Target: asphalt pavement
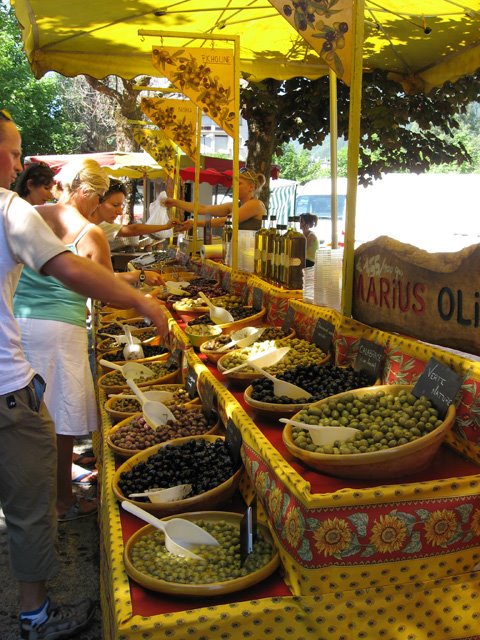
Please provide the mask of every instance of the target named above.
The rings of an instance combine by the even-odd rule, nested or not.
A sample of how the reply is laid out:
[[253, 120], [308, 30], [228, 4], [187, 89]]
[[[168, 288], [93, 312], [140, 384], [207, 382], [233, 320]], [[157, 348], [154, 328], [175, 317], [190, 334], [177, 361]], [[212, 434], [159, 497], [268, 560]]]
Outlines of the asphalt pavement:
[[[91, 516], [59, 524], [58, 529], [58, 548], [60, 560], [60, 571], [56, 578], [49, 583], [49, 595], [54, 603], [72, 603], [90, 597], [98, 603], [96, 614], [90, 627], [76, 636], [76, 640], [102, 640], [103, 636], [99, 603], [99, 532], [96, 514]], [[17, 584], [10, 572], [6, 527], [3, 513], [0, 509], [0, 592], [0, 640], [18, 640], [18, 593]], [[88, 497], [96, 494], [96, 486], [83, 487], [75, 489]], [[74, 449], [79, 452], [91, 445], [91, 441], [85, 441], [84, 446], [78, 446]]]

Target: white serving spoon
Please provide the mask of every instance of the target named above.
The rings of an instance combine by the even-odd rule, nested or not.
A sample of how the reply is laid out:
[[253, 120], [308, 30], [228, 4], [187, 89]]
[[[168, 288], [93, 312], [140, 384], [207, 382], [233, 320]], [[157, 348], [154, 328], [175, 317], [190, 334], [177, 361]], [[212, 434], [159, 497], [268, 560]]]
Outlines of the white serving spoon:
[[127, 383], [142, 404], [142, 412], [147, 423], [154, 430], [162, 426], [165, 426], [169, 420], [175, 421], [175, 417], [168, 407], [163, 404], [164, 403], [149, 400], [132, 379], [128, 379]]
[[273, 349], [269, 351], [249, 357], [245, 362], [237, 366], [222, 372], [225, 376], [244, 368], [250, 366], [254, 363], [261, 367], [268, 367], [277, 364], [286, 354], [290, 349], [290, 347], [284, 347], [277, 349]]
[[159, 504], [164, 503], [172, 502], [184, 499], [186, 497], [192, 492], [192, 484], [182, 484], [173, 487], [162, 489], [151, 489], [141, 493], [135, 493], [129, 494], [129, 498], [134, 498], [145, 497], [149, 499], [151, 503]]
[[354, 437], [361, 430], [350, 427], [344, 427], [317, 425], [311, 425], [297, 421], [291, 420], [284, 418], [280, 418], [279, 421], [297, 427], [307, 430], [314, 444], [324, 446], [332, 445], [335, 441], [344, 442]]
[[171, 554], [190, 559], [202, 559], [198, 555], [189, 550], [201, 545], [219, 546], [219, 542], [205, 530], [187, 519], [179, 518], [175, 518], [164, 521], [128, 501], [122, 501], [122, 506], [125, 510], [141, 519], [151, 525], [163, 531], [165, 538], [165, 547]]
[[135, 362], [128, 362], [123, 365], [119, 365], [116, 363], [102, 359], [98, 361], [102, 365], [109, 368], [121, 371], [126, 380], [130, 379], [139, 378], [153, 378], [155, 375], [154, 371], [143, 365]]
[[129, 327], [125, 326], [124, 330], [127, 342], [123, 350], [123, 355], [126, 360], [136, 360], [144, 357], [144, 352], [139, 339], [133, 336]]
[[238, 348], [243, 348], [249, 346], [259, 339], [264, 332], [266, 328], [246, 327], [232, 333], [231, 336], [232, 340], [217, 350], [222, 352], [227, 350], [234, 346]]
[[[172, 392], [156, 390], [144, 391], [143, 394], [147, 400], [155, 402], [165, 403], [171, 401], [174, 395]], [[138, 399], [136, 395], [126, 394], [109, 394], [108, 398]]]
[[312, 395], [300, 387], [291, 383], [278, 379], [263, 369], [255, 363], [251, 363], [251, 365], [254, 369], [273, 382], [273, 390], [275, 396], [286, 396], [293, 399], [293, 400], [301, 398], [311, 398]]
[[234, 319], [230, 312], [223, 308], [218, 306], [215, 306], [210, 300], [203, 292], [199, 292], [198, 294], [201, 299], [208, 305], [209, 309], [210, 319], [216, 324], [224, 324], [234, 322]]
[[182, 281], [182, 283], [171, 281], [166, 281], [165, 285], [169, 294], [182, 296], [184, 295], [188, 295], [188, 292], [183, 289], [181, 285], [185, 284]]

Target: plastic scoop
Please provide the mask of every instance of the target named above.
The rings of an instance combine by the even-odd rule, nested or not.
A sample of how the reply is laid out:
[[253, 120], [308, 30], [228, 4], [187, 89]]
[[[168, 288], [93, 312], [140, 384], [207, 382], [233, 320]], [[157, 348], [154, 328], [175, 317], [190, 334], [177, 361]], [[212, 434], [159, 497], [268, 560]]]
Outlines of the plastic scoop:
[[172, 281], [168, 281], [164, 283], [167, 288], [168, 293], [174, 295], [184, 295], [188, 294], [182, 287], [185, 283], [176, 282]]
[[152, 378], [156, 375], [152, 370], [145, 366], [141, 364], [134, 362], [129, 362], [123, 365], [119, 365], [116, 363], [102, 359], [98, 362], [103, 366], [121, 371], [126, 380], [137, 378]]
[[188, 484], [179, 485], [164, 489], [154, 489], [148, 490], [142, 493], [133, 493], [128, 495], [131, 498], [147, 497], [151, 502], [156, 504], [172, 502], [184, 499], [187, 496], [192, 492], [192, 485]]
[[280, 418], [278, 421], [308, 430], [310, 436], [314, 445], [333, 445], [336, 441], [340, 442], [344, 442], [354, 437], [361, 430], [354, 428], [341, 426], [311, 425], [297, 421], [291, 420], [284, 418]]
[[171, 554], [191, 559], [202, 559], [198, 555], [189, 550], [201, 545], [219, 546], [218, 541], [206, 531], [189, 520], [181, 518], [175, 518], [165, 521], [161, 520], [150, 513], [127, 501], [122, 501], [122, 507], [127, 511], [153, 526], [163, 531], [165, 538], [165, 547]]
[[126, 360], [133, 360], [143, 358], [144, 354], [143, 349], [140, 343], [139, 339], [132, 336], [130, 328], [127, 326], [126, 325], [124, 329], [127, 342], [123, 350], [123, 355]]
[[241, 348], [249, 346], [259, 339], [264, 332], [266, 328], [246, 327], [237, 331], [236, 331], [231, 334], [232, 340], [225, 345], [224, 345], [217, 351], [225, 351], [234, 346]]
[[246, 361], [239, 365], [223, 372], [224, 375], [228, 375], [251, 365], [254, 363], [260, 367], [268, 367], [277, 364], [286, 354], [290, 349], [290, 347], [283, 347], [278, 349], [274, 349], [266, 352], [249, 357]]
[[269, 373], [265, 371], [255, 363], [250, 364], [254, 369], [273, 382], [273, 387], [274, 395], [278, 397], [282, 396], [286, 396], [293, 399], [307, 398], [311, 398], [312, 395], [300, 387], [288, 382], [278, 379]]
[[127, 384], [133, 391], [142, 404], [142, 411], [147, 424], [154, 430], [161, 426], [164, 426], [170, 420], [175, 422], [175, 417], [168, 407], [166, 407], [163, 403], [149, 400], [132, 379], [128, 379]]
[[[151, 390], [151, 391], [142, 392], [146, 399], [150, 401], [163, 403], [168, 402], [173, 399], [173, 393], [166, 391]], [[138, 399], [136, 395], [124, 394], [109, 394], [109, 398]]]
[[223, 308], [218, 306], [215, 306], [203, 292], [199, 292], [198, 294], [201, 299], [207, 304], [210, 310], [210, 319], [216, 324], [224, 324], [234, 322], [234, 319], [230, 312]]

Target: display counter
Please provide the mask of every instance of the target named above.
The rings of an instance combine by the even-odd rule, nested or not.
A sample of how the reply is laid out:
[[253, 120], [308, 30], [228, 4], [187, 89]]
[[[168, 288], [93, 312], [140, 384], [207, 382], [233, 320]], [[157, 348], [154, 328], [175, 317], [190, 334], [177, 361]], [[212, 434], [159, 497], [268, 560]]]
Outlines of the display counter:
[[[143, 589], [127, 579], [122, 560], [124, 542], [141, 524], [127, 514], [120, 514], [111, 486], [116, 464], [112, 453], [105, 446], [105, 431], [110, 425], [109, 417], [101, 410], [104, 430], [101, 481], [102, 606], [105, 622], [104, 637], [113, 639], [166, 637], [179, 639], [268, 638], [367, 638], [456, 640], [477, 638], [480, 553], [480, 479], [476, 444], [456, 430], [448, 439], [453, 448], [443, 446], [430, 468], [401, 482], [351, 481], [330, 477], [308, 468], [288, 453], [281, 440], [282, 424], [256, 415], [243, 401], [243, 390], [227, 385], [216, 369], [203, 361], [192, 349], [185, 348], [185, 365], [196, 372], [200, 397], [214, 404], [225, 425], [229, 420], [240, 430], [243, 440], [242, 455], [246, 471], [240, 492], [247, 503], [256, 492], [262, 517], [267, 521], [280, 553], [283, 570], [255, 589], [220, 600], [201, 601], [172, 599]], [[392, 336], [343, 317], [331, 310], [315, 307], [287, 297], [298, 335], [310, 339], [319, 316], [335, 325], [334, 343], [336, 362], [347, 363], [354, 357], [361, 336], [385, 345], [387, 357], [384, 381], [412, 381], [432, 353], [477, 381], [480, 377], [479, 364], [403, 337]], [[470, 382], [461, 395], [463, 429], [477, 430], [477, 418], [467, 394], [476, 399]], [[187, 341], [181, 329], [188, 316], [172, 314], [172, 346], [186, 346]], [[249, 292], [263, 284], [247, 278]], [[470, 461], [458, 454], [469, 454]]]

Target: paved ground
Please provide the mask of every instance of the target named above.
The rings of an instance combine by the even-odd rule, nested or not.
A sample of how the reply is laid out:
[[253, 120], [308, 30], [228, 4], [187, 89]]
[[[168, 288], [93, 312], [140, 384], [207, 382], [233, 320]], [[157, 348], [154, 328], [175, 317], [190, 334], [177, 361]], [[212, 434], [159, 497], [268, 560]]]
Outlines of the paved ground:
[[[96, 514], [89, 517], [66, 523], [59, 523], [58, 547], [61, 565], [59, 574], [50, 584], [50, 595], [55, 602], [69, 603], [89, 597], [98, 602], [99, 598], [99, 552], [98, 529]], [[0, 512], [0, 640], [18, 640], [18, 598], [17, 585], [10, 573], [5, 524], [2, 511]], [[93, 623], [86, 631], [76, 636], [76, 640], [102, 640], [101, 614], [98, 606]], [[88, 489], [82, 488], [78, 490], [91, 495], [95, 488]], [[81, 451], [83, 447], [77, 447], [76, 451]], [[92, 443], [85, 442], [85, 447]]]

